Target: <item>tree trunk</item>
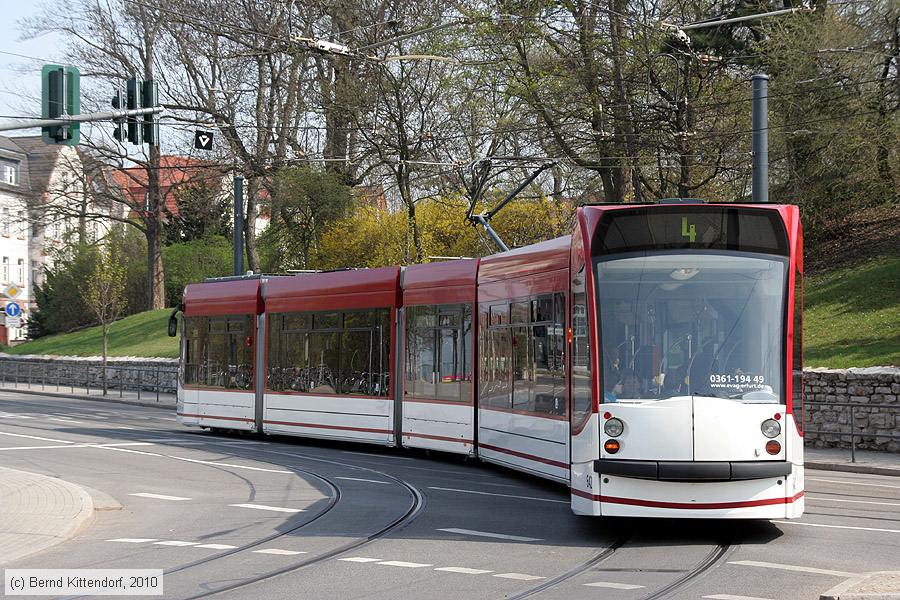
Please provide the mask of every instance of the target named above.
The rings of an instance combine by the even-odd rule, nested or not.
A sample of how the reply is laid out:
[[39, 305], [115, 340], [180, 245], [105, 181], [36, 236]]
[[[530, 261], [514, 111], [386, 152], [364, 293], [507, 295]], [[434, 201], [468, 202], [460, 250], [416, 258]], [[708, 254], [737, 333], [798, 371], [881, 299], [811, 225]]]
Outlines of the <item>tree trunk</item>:
[[108, 390], [107, 379], [108, 343], [109, 324], [103, 322], [102, 327], [103, 340], [102, 361], [102, 382], [103, 396], [107, 395]]
[[166, 304], [164, 271], [163, 266], [161, 230], [161, 224], [158, 220], [151, 217], [146, 220], [147, 225], [145, 234], [147, 242], [149, 309], [152, 310], [164, 308]]

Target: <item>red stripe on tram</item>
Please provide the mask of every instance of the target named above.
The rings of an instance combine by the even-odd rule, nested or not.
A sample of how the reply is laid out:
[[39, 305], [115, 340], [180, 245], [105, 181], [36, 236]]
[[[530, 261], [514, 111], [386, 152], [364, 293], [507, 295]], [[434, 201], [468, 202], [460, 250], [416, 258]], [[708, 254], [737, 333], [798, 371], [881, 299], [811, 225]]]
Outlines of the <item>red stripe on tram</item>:
[[577, 496], [600, 502], [658, 508], [712, 510], [719, 509], [742, 508], [793, 503], [805, 495], [804, 490], [791, 497], [784, 497], [745, 501], [710, 503], [690, 503], [657, 501], [632, 498], [625, 498], [592, 494], [584, 491], [572, 488], [571, 493]]

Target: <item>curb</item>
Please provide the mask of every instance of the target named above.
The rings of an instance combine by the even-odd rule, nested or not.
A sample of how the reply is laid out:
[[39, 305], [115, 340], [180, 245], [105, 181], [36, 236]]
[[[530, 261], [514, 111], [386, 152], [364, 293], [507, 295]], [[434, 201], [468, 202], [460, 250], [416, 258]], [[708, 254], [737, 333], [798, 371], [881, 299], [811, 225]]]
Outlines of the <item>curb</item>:
[[9, 471], [19, 473], [24, 473], [30, 476], [52, 481], [55, 485], [67, 488], [75, 492], [81, 499], [83, 509], [59, 533], [48, 535], [43, 533], [29, 534], [41, 539], [44, 543], [36, 547], [32, 547], [24, 551], [20, 550], [18, 554], [14, 553], [0, 558], [0, 564], [9, 564], [47, 550], [67, 541], [88, 528], [92, 523], [95, 517], [95, 506], [91, 494], [85, 489], [78, 485], [56, 477], [25, 471], [3, 467], [1, 471]]
[[[900, 592], [895, 585], [891, 585], [890, 580], [886, 587], [882, 587], [883, 592], [878, 590], [878, 578], [882, 577], [889, 580], [896, 579], [900, 572], [894, 571], [863, 573], [848, 579], [825, 592], [819, 596], [819, 600], [900, 600]], [[853, 591], [859, 586], [866, 584], [870, 580], [875, 580], [874, 591], [870, 585], [870, 591]]]
[[[900, 468], [885, 467], [866, 464], [838, 463], [811, 461], [804, 461], [804, 469], [855, 473], [880, 475], [900, 477]], [[900, 462], [900, 456], [897, 461]]]
[[34, 395], [87, 400], [102, 402], [131, 405], [153, 408], [165, 408], [176, 409], [176, 403], [161, 402], [157, 403], [153, 402], [134, 401], [123, 399], [90, 395], [65, 393], [61, 392], [4, 388], [0, 388], [0, 392], [13, 392]]

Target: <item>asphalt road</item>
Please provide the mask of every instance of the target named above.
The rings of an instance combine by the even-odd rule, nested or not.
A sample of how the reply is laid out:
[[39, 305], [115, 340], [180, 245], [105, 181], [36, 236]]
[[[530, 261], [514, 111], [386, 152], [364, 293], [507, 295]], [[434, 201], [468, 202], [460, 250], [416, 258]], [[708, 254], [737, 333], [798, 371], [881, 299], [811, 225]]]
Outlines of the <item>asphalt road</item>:
[[245, 436], [216, 435], [180, 427], [169, 410], [0, 392], [0, 465], [58, 477], [90, 489], [98, 510], [94, 524], [66, 543], [7, 566], [23, 568], [164, 568], [166, 598], [362, 598], [369, 599], [466, 598], [631, 599], [686, 598], [789, 600], [816, 597], [856, 573], [900, 569], [900, 478], [808, 470], [806, 515], [793, 522], [695, 521], [601, 519], [573, 516], [564, 487], [473, 461], [371, 447], [282, 438], [261, 441]]

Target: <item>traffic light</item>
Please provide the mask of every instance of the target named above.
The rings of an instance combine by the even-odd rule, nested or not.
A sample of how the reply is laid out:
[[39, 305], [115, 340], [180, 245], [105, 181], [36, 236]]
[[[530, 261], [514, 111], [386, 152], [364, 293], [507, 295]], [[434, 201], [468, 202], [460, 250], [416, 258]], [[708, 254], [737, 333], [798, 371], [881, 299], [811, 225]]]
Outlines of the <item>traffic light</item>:
[[[128, 110], [136, 110], [143, 107], [143, 97], [142, 82], [135, 78], [130, 78], [126, 84], [126, 98]], [[128, 116], [127, 121], [128, 139], [132, 144], [141, 145], [143, 142], [142, 136], [143, 132], [143, 116]]]
[[[145, 142], [153, 146], [159, 146], [159, 113], [151, 113], [143, 116], [143, 137]], [[158, 106], [158, 84], [152, 80], [143, 81], [142, 90], [142, 98], [143, 106], [147, 108]]]
[[[126, 128], [126, 117], [118, 117], [113, 119], [115, 126], [113, 133], [113, 137], [119, 142], [123, 142], [127, 139]], [[117, 89], [111, 103], [114, 109], [121, 110], [125, 108], [125, 104], [122, 91], [121, 89]]]
[[[80, 74], [77, 68], [58, 65], [45, 65], [42, 69], [42, 118], [51, 119], [56, 119], [63, 116], [74, 116], [80, 114]], [[45, 143], [52, 144], [77, 145], [80, 141], [80, 123], [69, 123], [67, 124], [42, 127], [42, 136]]]

